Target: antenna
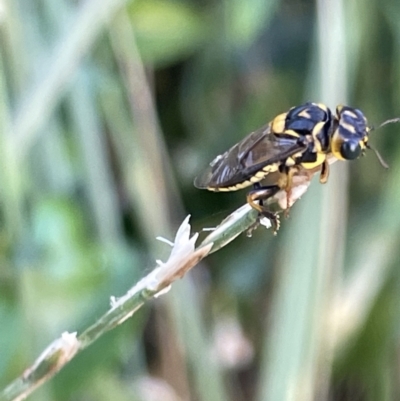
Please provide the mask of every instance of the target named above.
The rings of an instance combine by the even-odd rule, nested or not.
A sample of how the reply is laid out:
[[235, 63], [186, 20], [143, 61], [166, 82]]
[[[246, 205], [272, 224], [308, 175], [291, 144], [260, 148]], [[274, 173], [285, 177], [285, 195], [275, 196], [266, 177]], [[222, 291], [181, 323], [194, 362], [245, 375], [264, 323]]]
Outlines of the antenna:
[[394, 123], [398, 123], [400, 122], [400, 118], [395, 118], [387, 120], [380, 124], [377, 128], [378, 129], [388, 124]]
[[[377, 149], [373, 148], [369, 145], [366, 146], [366, 147], [374, 152], [378, 159], [381, 165], [385, 168], [389, 168], [389, 166], [385, 161], [380, 154]], [[378, 129], [386, 125], [394, 123], [398, 123], [400, 122], [400, 118], [394, 118], [385, 121], [382, 123], [376, 128], [372, 127], [374, 126], [369, 127], [369, 131], [374, 131], [372, 130]]]
[[374, 152], [377, 157], [379, 161], [382, 166], [383, 167], [387, 169], [389, 168], [389, 166], [385, 161], [378, 151], [377, 149], [373, 148], [369, 145], [366, 146], [366, 147]]

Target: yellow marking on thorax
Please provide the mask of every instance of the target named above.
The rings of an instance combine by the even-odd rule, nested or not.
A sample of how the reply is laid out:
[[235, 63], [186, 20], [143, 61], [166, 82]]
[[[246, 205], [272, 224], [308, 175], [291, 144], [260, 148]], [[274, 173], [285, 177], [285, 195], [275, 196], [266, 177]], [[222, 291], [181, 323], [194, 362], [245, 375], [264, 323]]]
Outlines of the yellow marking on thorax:
[[291, 130], [287, 130], [283, 132], [283, 134], [288, 135], [290, 135], [296, 138], [299, 138], [300, 137], [299, 133], [295, 132], [297, 131]]
[[339, 117], [344, 106], [342, 105], [338, 105], [336, 109], [337, 116]]
[[299, 116], [307, 119], [311, 119], [311, 116], [307, 110], [308, 109], [304, 110], [298, 114]]
[[288, 158], [287, 159], [285, 165], [289, 167], [291, 167], [295, 165], [296, 164], [295, 160], [291, 157], [290, 157]]
[[317, 106], [321, 109], [327, 113], [328, 111], [328, 109], [326, 105], [321, 103], [317, 103]]
[[285, 125], [287, 113], [282, 113], [273, 119], [271, 123], [271, 128], [272, 132], [277, 133], [283, 133], [285, 129]]
[[305, 152], [301, 151], [295, 154], [290, 157], [288, 157], [285, 163], [286, 166], [291, 167], [297, 164], [296, 159], [300, 158], [303, 154]]
[[325, 161], [326, 157], [327, 156], [323, 153], [317, 153], [317, 158], [315, 162], [304, 162], [300, 164], [306, 169], [312, 169], [320, 165]]
[[313, 149], [317, 152], [322, 152], [321, 145], [320, 141], [318, 140], [317, 136], [322, 130], [325, 124], [325, 122], [320, 122], [316, 124], [312, 132], [312, 136], [314, 139], [314, 145], [315, 149]]

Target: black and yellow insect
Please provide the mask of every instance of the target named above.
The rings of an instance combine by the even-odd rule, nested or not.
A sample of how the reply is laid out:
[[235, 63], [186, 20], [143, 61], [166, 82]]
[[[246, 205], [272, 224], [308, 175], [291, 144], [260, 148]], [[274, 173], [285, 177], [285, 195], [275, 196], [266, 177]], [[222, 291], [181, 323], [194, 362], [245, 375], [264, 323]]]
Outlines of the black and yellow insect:
[[[338, 105], [335, 116], [324, 104], [307, 103], [300, 106], [291, 108], [288, 112], [278, 115], [270, 123], [251, 133], [224, 153], [216, 157], [204, 172], [195, 179], [194, 185], [199, 188], [217, 192], [222, 191], [235, 191], [246, 187], [253, 186], [247, 195], [247, 202], [262, 215], [271, 220], [276, 230], [280, 227], [276, 213], [271, 212], [263, 203], [283, 191], [289, 200], [293, 184], [293, 179], [308, 172], [320, 172], [320, 183], [326, 183], [329, 173], [329, 163], [335, 160], [353, 160], [364, 154], [365, 150], [370, 148], [368, 144], [369, 134], [371, 130], [363, 113], [359, 109]], [[387, 167], [376, 151], [375, 151], [383, 166]], [[395, 119], [382, 124], [399, 121]], [[287, 201], [287, 210], [291, 202]]]

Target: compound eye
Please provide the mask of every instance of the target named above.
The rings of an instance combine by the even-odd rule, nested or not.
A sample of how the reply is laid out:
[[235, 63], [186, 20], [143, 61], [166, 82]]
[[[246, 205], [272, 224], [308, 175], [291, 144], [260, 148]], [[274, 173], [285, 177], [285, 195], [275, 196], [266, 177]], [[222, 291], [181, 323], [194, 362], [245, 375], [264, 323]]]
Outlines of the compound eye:
[[361, 154], [361, 147], [359, 143], [358, 142], [350, 141], [346, 141], [344, 142], [343, 142], [340, 148], [340, 153], [343, 158], [347, 160], [353, 160], [358, 158]]

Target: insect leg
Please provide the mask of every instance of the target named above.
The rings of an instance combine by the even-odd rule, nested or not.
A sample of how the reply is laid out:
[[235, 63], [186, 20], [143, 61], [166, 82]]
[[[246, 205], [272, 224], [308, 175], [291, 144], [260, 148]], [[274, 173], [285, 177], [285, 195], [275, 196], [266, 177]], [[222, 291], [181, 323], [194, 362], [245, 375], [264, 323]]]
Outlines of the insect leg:
[[[256, 190], [261, 189], [262, 187], [260, 183], [258, 182], [253, 184], [253, 189]], [[262, 206], [263, 206], [263, 199], [259, 199], [259, 205]]]
[[286, 218], [289, 217], [290, 203], [291, 194], [292, 184], [293, 177], [296, 171], [295, 168], [290, 168], [286, 173], [287, 177], [286, 178], [286, 189], [285, 187], [286, 195], [286, 205], [285, 216]]
[[257, 188], [247, 193], [247, 201], [251, 207], [258, 211], [261, 215], [269, 219], [273, 226], [275, 234], [279, 229], [280, 224], [279, 219], [277, 214], [269, 210], [263, 205], [263, 201], [275, 195], [275, 194], [282, 189], [277, 185], [271, 185]]
[[325, 184], [327, 182], [329, 175], [329, 164], [327, 160], [325, 160], [322, 165], [320, 176], [320, 182], [321, 184]]

